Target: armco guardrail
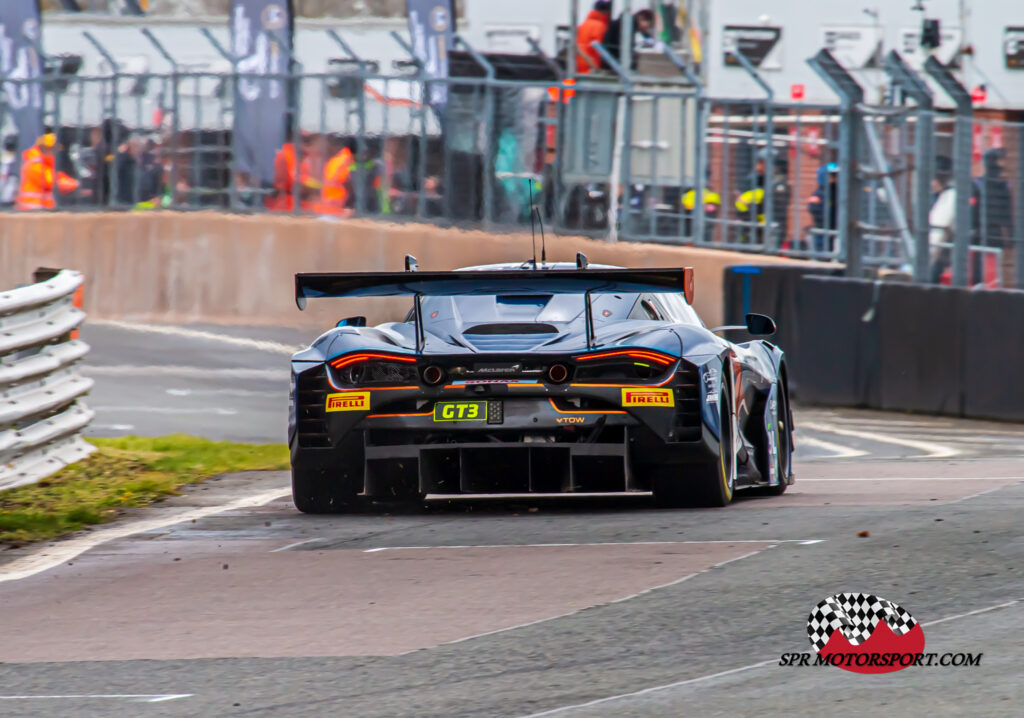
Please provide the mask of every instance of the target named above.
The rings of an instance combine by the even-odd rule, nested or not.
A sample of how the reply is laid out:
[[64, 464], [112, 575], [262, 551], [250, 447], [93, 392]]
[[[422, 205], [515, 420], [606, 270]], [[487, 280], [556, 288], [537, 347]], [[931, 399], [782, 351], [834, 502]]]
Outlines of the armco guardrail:
[[79, 435], [95, 415], [80, 400], [92, 387], [93, 381], [78, 374], [77, 363], [89, 350], [88, 344], [69, 337], [83, 321], [86, 314], [74, 306], [74, 292], [82, 285], [83, 277], [79, 272], [64, 270], [45, 281], [0, 293], [0, 490], [38, 481], [66, 465], [85, 457], [95, 449]]

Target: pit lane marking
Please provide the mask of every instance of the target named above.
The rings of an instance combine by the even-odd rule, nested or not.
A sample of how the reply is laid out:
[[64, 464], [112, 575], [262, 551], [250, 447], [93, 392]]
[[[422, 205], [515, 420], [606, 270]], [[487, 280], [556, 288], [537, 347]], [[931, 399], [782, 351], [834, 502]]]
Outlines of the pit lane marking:
[[58, 700], [81, 699], [99, 699], [122, 700], [133, 702], [157, 703], [191, 697], [195, 694], [67, 694], [65, 695], [14, 695], [10, 696], [0, 695], [0, 700]]
[[211, 332], [168, 325], [156, 325], [112, 320], [90, 319], [88, 324], [96, 326], [103, 326], [130, 331], [167, 335], [191, 339], [213, 341], [265, 352], [290, 356], [306, 347], [288, 345], [278, 342], [266, 340], [258, 340], [219, 334]]
[[843, 428], [825, 423], [816, 422], [801, 424], [802, 428], [815, 431], [819, 431], [877, 442], [890, 444], [912, 448], [924, 453], [903, 458], [947, 458], [959, 455], [961, 451], [955, 448], [940, 444], [913, 439], [909, 439]]
[[89, 534], [45, 546], [32, 553], [0, 566], [0, 583], [26, 578], [53, 568], [107, 542], [145, 532], [151, 531], [229, 511], [262, 506], [275, 500], [291, 496], [291, 488], [281, 487], [242, 497], [226, 503], [178, 512], [172, 515], [140, 520], [93, 531]]
[[[809, 545], [823, 542], [827, 539], [766, 539], [709, 540], [655, 541], [620, 542], [560, 543], [506, 544], [449, 545], [392, 546], [363, 549], [362, 553], [373, 553], [387, 551], [444, 549], [485, 549], [518, 548], [573, 547], [594, 546], [632, 546], [655, 545], [720, 544], [766, 543], [773, 545], [784, 543], [796, 543], [800, 545]], [[309, 539], [274, 550], [281, 551], [291, 547], [310, 542], [319, 539]]]
[[832, 453], [832, 455], [825, 458], [852, 458], [866, 455], [870, 452], [837, 444], [813, 437], [804, 435], [798, 430], [796, 438], [797, 445], [805, 445], [823, 449]]

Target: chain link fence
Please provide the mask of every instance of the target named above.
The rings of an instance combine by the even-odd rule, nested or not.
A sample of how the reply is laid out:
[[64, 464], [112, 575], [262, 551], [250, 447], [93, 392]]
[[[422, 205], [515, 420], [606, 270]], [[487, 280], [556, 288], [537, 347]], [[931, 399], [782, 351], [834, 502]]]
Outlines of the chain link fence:
[[[951, 282], [950, 254], [959, 206], [948, 189], [970, 187], [968, 284], [994, 287], [1020, 284], [1024, 174], [1019, 157], [1024, 125], [980, 117], [970, 120], [971, 160], [956, 150], [957, 120], [951, 113], [899, 103], [847, 108], [761, 99], [708, 97], [683, 63], [669, 54], [657, 76], [615, 71], [565, 78], [558, 64], [540, 55], [514, 60], [470, 53], [453, 58], [453, 78], [429, 79], [412, 58], [386, 67], [362, 59], [337, 60], [326, 73], [295, 72], [270, 78], [284, 84], [289, 97], [288, 136], [291, 152], [278, 147], [274, 181], [258, 180], [240, 170], [233, 132], [240, 81], [266, 82], [269, 78], [231, 71], [193, 71], [183, 65], [170, 74], [141, 74], [113, 67], [103, 76], [48, 74], [34, 90], [43, 93], [46, 121], [56, 134], [55, 169], [78, 183], [71, 192], [53, 183], [53, 206], [59, 209], [197, 209], [413, 219], [501, 230], [528, 227], [536, 205], [549, 230], [629, 240], [668, 242], [840, 262], [846, 261], [849, 232], [857, 234], [864, 266], [914, 274], [918, 246], [927, 246], [928, 282]], [[5, 142], [0, 204], [15, 209], [19, 190], [10, 99], [27, 81], [6, 80], [0, 123]], [[352, 155], [340, 189], [332, 185], [330, 163], [346, 151]], [[852, 161], [841, 160], [847, 147], [856, 147]]]

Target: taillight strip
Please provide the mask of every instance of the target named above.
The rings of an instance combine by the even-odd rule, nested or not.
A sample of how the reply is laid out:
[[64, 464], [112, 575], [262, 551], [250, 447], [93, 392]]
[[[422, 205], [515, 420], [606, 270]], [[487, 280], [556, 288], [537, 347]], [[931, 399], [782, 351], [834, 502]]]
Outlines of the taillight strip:
[[663, 366], [667, 366], [673, 363], [675, 359], [662, 354], [649, 351], [635, 350], [622, 350], [618, 351], [603, 352], [581, 355], [574, 357], [577, 362], [616, 357], [623, 356], [638, 359], [643, 359], [656, 362]]
[[374, 360], [390, 361], [412, 363], [416, 362], [416, 358], [406, 356], [386, 354], [381, 354], [361, 352], [357, 353], [343, 355], [330, 360], [330, 366], [335, 369], [339, 369], [351, 364]]

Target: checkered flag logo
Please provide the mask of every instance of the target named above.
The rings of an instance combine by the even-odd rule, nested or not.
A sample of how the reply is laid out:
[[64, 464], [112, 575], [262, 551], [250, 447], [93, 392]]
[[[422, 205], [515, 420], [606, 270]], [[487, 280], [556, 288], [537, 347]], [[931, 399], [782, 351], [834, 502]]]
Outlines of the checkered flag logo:
[[824, 648], [834, 631], [839, 630], [849, 643], [854, 646], [861, 645], [871, 636], [880, 621], [885, 621], [894, 634], [901, 636], [910, 632], [917, 623], [911, 614], [896, 603], [874, 595], [859, 593], [841, 593], [832, 596], [819, 603], [808, 618], [808, 635], [815, 652], [819, 652]]

